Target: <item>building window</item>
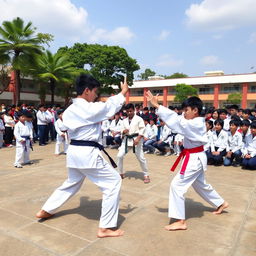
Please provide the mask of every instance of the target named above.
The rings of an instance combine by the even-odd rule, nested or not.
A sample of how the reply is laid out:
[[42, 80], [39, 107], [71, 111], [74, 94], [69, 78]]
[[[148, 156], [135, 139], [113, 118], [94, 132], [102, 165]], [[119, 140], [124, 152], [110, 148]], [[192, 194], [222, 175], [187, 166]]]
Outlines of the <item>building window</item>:
[[153, 95], [159, 94], [157, 95], [163, 95], [163, 90], [155, 89], [151, 91], [153, 92]]
[[143, 96], [144, 94], [143, 88], [142, 90], [131, 90], [131, 94], [129, 95], [134, 96]]
[[214, 93], [214, 88], [213, 87], [209, 87], [207, 88], [199, 88], [199, 94], [210, 94]]
[[256, 86], [250, 86], [249, 92], [254, 93], [256, 93]]
[[221, 93], [226, 93], [224, 94], [228, 93], [226, 94], [230, 93], [241, 92], [241, 88], [240, 84], [234, 84], [236, 85], [225, 86], [221, 88]]

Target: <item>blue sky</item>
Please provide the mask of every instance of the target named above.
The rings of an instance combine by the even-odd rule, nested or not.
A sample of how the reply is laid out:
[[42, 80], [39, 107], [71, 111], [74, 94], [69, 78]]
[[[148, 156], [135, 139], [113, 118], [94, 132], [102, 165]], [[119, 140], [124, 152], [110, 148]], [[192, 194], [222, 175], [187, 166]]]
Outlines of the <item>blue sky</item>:
[[142, 72], [145, 68], [149, 68], [157, 72], [157, 74], [169, 75], [175, 72], [182, 72], [190, 76], [202, 76], [206, 70], [223, 70], [225, 74], [256, 72], [256, 0], [186, 0], [176, 1], [160, 0], [156, 1], [148, 0], [127, 1], [121, 0], [111, 0], [105, 1], [101, 0], [50, 0], [46, 1], [32, 0], [0, 0], [0, 22], [19, 16], [27, 21], [31, 20], [40, 32], [49, 32], [56, 36], [51, 48], [54, 52], [60, 47], [66, 45], [70, 46], [77, 42], [96, 43], [121, 46], [127, 50], [129, 55], [137, 60], [142, 70], [136, 73]]

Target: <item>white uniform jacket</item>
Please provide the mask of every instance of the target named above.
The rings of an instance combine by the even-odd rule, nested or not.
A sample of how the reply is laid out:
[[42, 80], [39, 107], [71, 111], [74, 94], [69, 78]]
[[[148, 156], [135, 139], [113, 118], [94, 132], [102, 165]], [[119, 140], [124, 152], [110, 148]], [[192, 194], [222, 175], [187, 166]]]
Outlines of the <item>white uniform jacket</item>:
[[212, 130], [208, 130], [205, 136], [206, 136], [207, 142], [204, 146], [204, 150], [206, 151], [210, 149], [212, 138]]
[[[121, 133], [123, 133], [124, 130], [127, 129], [129, 130], [129, 133], [127, 134], [131, 135], [137, 133], [142, 136], [146, 135], [145, 134], [145, 125], [143, 120], [140, 116], [136, 115], [134, 115], [132, 119], [133, 120], [129, 120], [129, 118], [124, 119], [122, 123], [121, 129]], [[133, 146], [133, 140], [134, 139], [136, 139], [136, 137], [133, 138], [133, 139], [129, 139], [127, 145], [129, 146]], [[124, 139], [123, 142], [125, 141]]]
[[230, 118], [227, 118], [223, 120], [224, 122], [223, 130], [227, 132], [230, 130], [230, 125], [229, 124], [231, 120]]
[[211, 147], [211, 151], [213, 152], [215, 151], [215, 147], [218, 147], [218, 152], [221, 152], [227, 148], [228, 140], [228, 136], [227, 132], [222, 129], [219, 134], [218, 137], [216, 131], [213, 131], [212, 136]]
[[151, 140], [155, 140], [157, 136], [158, 130], [156, 125], [152, 125], [152, 126], [149, 124], [148, 123], [145, 129], [145, 136], [146, 138]]
[[37, 115], [36, 113], [37, 119], [37, 125], [46, 125], [50, 122], [50, 118], [45, 111], [38, 110]]
[[[120, 92], [120, 94], [110, 97], [108, 99], [105, 103], [101, 102], [88, 102], [84, 99], [80, 98], [75, 98], [72, 104], [67, 108], [63, 114], [63, 122], [64, 126], [68, 128], [69, 138], [75, 140], [94, 141], [98, 142], [100, 141], [102, 129], [101, 128], [101, 121], [111, 118], [114, 114], [120, 110], [125, 100], [124, 96]], [[81, 169], [96, 168], [97, 166], [97, 160], [98, 156], [103, 157], [99, 149], [95, 147], [69, 145], [67, 153], [67, 167], [74, 168], [83, 168]]]
[[242, 150], [242, 153], [243, 155], [250, 154], [252, 158], [253, 157], [256, 156], [256, 135], [254, 138], [252, 134], [250, 134], [245, 137], [245, 142], [244, 146]]
[[[202, 146], [207, 143], [206, 135], [206, 128], [205, 121], [203, 117], [197, 117], [193, 119], [185, 119], [183, 115], [179, 115], [174, 111], [162, 106], [158, 107], [158, 114], [161, 119], [165, 122], [167, 126], [176, 132], [184, 136], [183, 146], [187, 149], [194, 148]], [[202, 152], [190, 154], [189, 162], [188, 163], [187, 168], [198, 168], [195, 165], [197, 159], [199, 158], [203, 166], [203, 170], [207, 170], [207, 158], [205, 152]]]
[[230, 151], [234, 152], [233, 153], [237, 151], [242, 149], [243, 146], [242, 135], [240, 132], [236, 131], [234, 135], [231, 134], [231, 132], [228, 132], [228, 141], [226, 149], [227, 152]]
[[111, 132], [116, 132], [114, 133], [118, 132], [119, 133], [115, 135], [115, 137], [119, 137], [121, 136], [121, 132], [122, 124], [123, 120], [119, 119], [117, 122], [115, 119], [111, 121], [110, 128], [109, 128]]
[[160, 135], [160, 140], [163, 142], [168, 143], [170, 144], [172, 137], [170, 136], [172, 132], [170, 128], [165, 124], [162, 128], [161, 126]]
[[67, 127], [64, 126], [63, 121], [59, 118], [60, 119], [56, 119], [58, 120], [54, 123], [55, 129], [58, 135], [60, 136], [65, 132], [67, 131]]
[[17, 144], [18, 143], [22, 143], [21, 142], [26, 140], [20, 136], [29, 136], [31, 140], [32, 138], [33, 140], [33, 132], [32, 128], [31, 123], [30, 123], [26, 121], [25, 121], [24, 125], [23, 123], [19, 121], [18, 124], [17, 122], [14, 128], [14, 135], [16, 139]]

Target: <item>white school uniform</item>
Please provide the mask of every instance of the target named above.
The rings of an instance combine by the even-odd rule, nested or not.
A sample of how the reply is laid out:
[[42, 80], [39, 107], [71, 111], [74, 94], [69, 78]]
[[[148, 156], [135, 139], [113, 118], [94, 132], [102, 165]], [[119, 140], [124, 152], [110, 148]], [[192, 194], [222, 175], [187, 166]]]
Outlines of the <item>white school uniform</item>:
[[178, 155], [181, 153], [181, 145], [180, 147], [179, 142], [183, 142], [184, 136], [178, 133], [177, 133], [174, 138], [174, 142], [175, 140], [176, 144], [174, 144], [174, 153]]
[[[103, 194], [102, 204], [102, 208], [99, 227], [106, 228], [116, 227], [119, 207], [119, 194], [121, 186], [121, 180], [120, 176], [115, 170], [103, 157], [100, 150], [95, 147], [69, 145], [67, 152], [68, 179], [58, 188], [57, 188], [44, 205], [42, 209], [52, 214], [80, 189], [80, 188], [86, 176], [89, 179], [99, 187]], [[114, 114], [120, 110], [125, 100], [124, 96], [121, 94], [110, 97], [105, 103], [101, 102], [87, 102], [85, 99], [77, 98], [73, 100], [73, 104], [68, 107], [63, 114], [63, 123], [68, 129], [69, 138], [74, 140], [93, 141], [100, 142], [101, 134], [101, 123], [103, 120], [111, 118]]]
[[110, 126], [109, 128], [110, 132], [113, 132], [118, 133], [113, 137], [120, 137], [121, 135], [121, 129], [123, 120], [119, 119], [117, 122], [115, 119], [111, 121]]
[[63, 144], [64, 152], [65, 153], [67, 152], [68, 144], [69, 144], [68, 141], [67, 129], [64, 125], [61, 119], [59, 118], [54, 124], [57, 135], [56, 138], [55, 150], [55, 154], [60, 154], [60, 148], [61, 144]]
[[237, 151], [242, 149], [243, 145], [242, 136], [240, 132], [236, 131], [234, 135], [231, 134], [231, 132], [228, 132], [228, 140], [226, 149], [227, 153], [228, 151], [232, 151], [233, 153]]
[[207, 143], [204, 145], [204, 151], [206, 151], [210, 149], [212, 138], [212, 130], [208, 130], [205, 136], [206, 136]]
[[110, 133], [109, 127], [110, 129], [110, 121], [108, 120], [103, 120], [101, 124], [102, 134], [102, 136], [99, 142], [103, 144], [104, 147], [108, 146], [107, 145], [107, 136], [109, 136], [109, 131]]
[[3, 136], [5, 129], [5, 127], [2, 119], [0, 117], [0, 148], [2, 148], [3, 144]]
[[[185, 219], [185, 200], [184, 195], [190, 186], [192, 185], [196, 192], [209, 203], [218, 208], [224, 201], [212, 187], [212, 186], [205, 182], [204, 172], [207, 167], [207, 158], [205, 152], [191, 153], [184, 175], [177, 173], [171, 183], [169, 198], [169, 207], [168, 216], [172, 218], [181, 219]], [[188, 149], [202, 146], [207, 143], [205, 135], [206, 131], [205, 121], [203, 117], [198, 117], [189, 120], [185, 119], [183, 115], [177, 115], [177, 113], [160, 105], [158, 112], [159, 117], [172, 129], [184, 136], [184, 143], [183, 141], [184, 148]]]
[[[137, 133], [142, 136], [144, 136], [145, 132], [145, 125], [143, 120], [140, 116], [136, 115], [134, 115], [131, 121], [129, 118], [124, 119], [122, 123], [121, 132], [121, 133], [126, 129], [130, 130], [129, 131], [128, 135], [131, 135]], [[148, 169], [145, 157], [144, 158], [143, 145], [143, 140], [141, 139], [138, 144], [135, 148], [135, 154], [139, 162], [144, 174], [144, 176], [148, 176]], [[124, 138], [121, 145], [118, 150], [117, 159], [118, 170], [120, 174], [123, 174], [123, 159], [126, 153], [125, 152], [125, 147], [126, 139], [124, 136]], [[128, 150], [133, 146], [133, 139], [135, 139], [134, 140], [138, 137], [133, 137], [135, 138], [131, 139], [128, 139], [127, 143], [128, 145]]]
[[171, 139], [172, 141], [172, 136], [170, 136], [172, 132], [170, 128], [165, 124], [162, 128], [161, 126], [160, 139], [160, 141], [167, 143], [169, 143], [170, 147], [172, 142]]
[[231, 120], [230, 118], [227, 118], [223, 120], [224, 122], [223, 130], [227, 132], [230, 130], [230, 125], [229, 124]]
[[147, 124], [145, 128], [145, 137], [148, 139], [152, 140], [156, 140], [157, 135], [158, 131], [157, 126], [155, 124], [151, 126], [150, 124]]
[[245, 137], [245, 143], [243, 148], [242, 149], [242, 153], [244, 157], [246, 154], [250, 154], [251, 158], [252, 157], [256, 156], [256, 135], [254, 138], [252, 134], [250, 134]]
[[218, 136], [216, 132], [217, 131], [213, 131], [212, 135], [211, 146], [211, 152], [213, 152], [215, 151], [215, 147], [218, 147], [218, 152], [221, 152], [227, 148], [228, 140], [228, 133], [224, 130], [222, 129], [219, 134]]
[[[22, 164], [23, 163], [25, 164], [30, 162], [29, 159], [30, 149], [30, 145], [31, 141], [29, 141], [33, 139], [33, 130], [30, 122], [25, 121], [24, 125], [23, 123], [19, 121], [15, 126], [14, 129], [14, 135], [16, 139], [16, 151], [14, 167]], [[22, 138], [22, 136], [27, 136], [31, 139], [29, 140], [24, 139], [26, 138]]]

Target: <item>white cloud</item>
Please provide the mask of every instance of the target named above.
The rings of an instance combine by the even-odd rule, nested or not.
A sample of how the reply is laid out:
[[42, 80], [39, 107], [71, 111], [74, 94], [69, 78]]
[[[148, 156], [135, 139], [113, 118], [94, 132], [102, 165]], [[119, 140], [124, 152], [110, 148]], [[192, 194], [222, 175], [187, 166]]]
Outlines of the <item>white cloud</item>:
[[255, 44], [256, 42], [256, 32], [255, 32], [251, 33], [251, 34], [248, 42], [252, 44]]
[[214, 66], [218, 64], [219, 64], [219, 60], [218, 56], [212, 55], [208, 55], [210, 56], [203, 56], [205, 57], [201, 58], [200, 63], [201, 65], [206, 66]]
[[158, 37], [159, 40], [164, 40], [170, 35], [170, 31], [164, 30], [163, 29]]
[[156, 66], [161, 67], [178, 67], [182, 65], [183, 64], [183, 60], [178, 60], [174, 59], [171, 55], [167, 54], [165, 55], [160, 56], [158, 62], [157, 60]]
[[89, 41], [94, 43], [100, 41], [118, 43], [129, 43], [132, 38], [134, 38], [135, 35], [132, 33], [128, 27], [118, 27], [112, 31], [108, 31], [103, 29], [96, 29], [92, 35], [90, 36]]
[[35, 0], [0, 0], [0, 11], [1, 9], [0, 24], [5, 20], [12, 20], [13, 18], [20, 17], [26, 22], [31, 21], [36, 28], [38, 32], [46, 33], [50, 33], [54, 35], [56, 39], [60, 39], [65, 42], [65, 44], [77, 42], [77, 41], [84, 42], [93, 38], [95, 38], [94, 42], [98, 43], [102, 40], [106, 40], [109, 42], [118, 43], [133, 37], [131, 36], [132, 32], [127, 27], [119, 27], [115, 28], [111, 31], [108, 31], [101, 28], [95, 28], [88, 20], [88, 12], [83, 7], [78, 7], [69, 0], [53, 0], [49, 1]]
[[189, 27], [204, 29], [209, 30], [226, 30], [233, 29], [238, 27], [247, 26], [251, 26], [256, 25], [256, 17], [255, 13], [256, 7], [256, 1], [254, 0], [204, 0], [199, 4], [192, 4], [186, 11], [187, 19], [188, 17], [187, 23]]

